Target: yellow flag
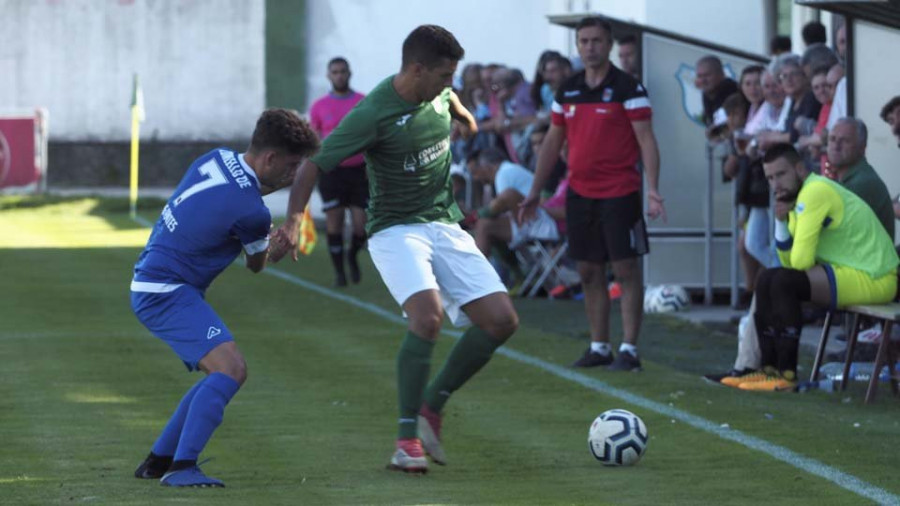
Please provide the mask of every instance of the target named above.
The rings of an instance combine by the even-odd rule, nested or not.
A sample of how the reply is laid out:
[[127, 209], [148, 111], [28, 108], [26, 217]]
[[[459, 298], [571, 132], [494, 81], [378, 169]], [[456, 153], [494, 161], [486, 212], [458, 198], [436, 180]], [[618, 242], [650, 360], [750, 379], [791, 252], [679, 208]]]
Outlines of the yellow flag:
[[298, 251], [304, 255], [309, 255], [313, 250], [317, 240], [317, 235], [309, 206], [307, 205], [302, 216], [298, 245]]

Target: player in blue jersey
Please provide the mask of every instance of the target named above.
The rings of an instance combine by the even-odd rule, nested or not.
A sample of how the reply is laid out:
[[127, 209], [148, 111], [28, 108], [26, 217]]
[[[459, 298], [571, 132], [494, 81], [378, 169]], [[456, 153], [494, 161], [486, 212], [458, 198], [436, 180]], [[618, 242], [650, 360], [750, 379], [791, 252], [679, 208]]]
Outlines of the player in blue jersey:
[[246, 379], [246, 364], [225, 324], [204, 300], [205, 289], [244, 250], [246, 267], [255, 273], [263, 270], [267, 262], [271, 216], [261, 197], [289, 185], [299, 164], [318, 149], [319, 140], [308, 124], [292, 111], [270, 108], [258, 120], [247, 153], [239, 153], [223, 148], [206, 153], [192, 164], [164, 208], [135, 266], [131, 289], [131, 303], [136, 316], [153, 334], [167, 343], [191, 371], [200, 370], [206, 373], [185, 395], [144, 461], [135, 472], [137, 478], [159, 478], [162, 485], [177, 486], [222, 487], [222, 482], [204, 475], [197, 465], [197, 458], [222, 420], [225, 407]]

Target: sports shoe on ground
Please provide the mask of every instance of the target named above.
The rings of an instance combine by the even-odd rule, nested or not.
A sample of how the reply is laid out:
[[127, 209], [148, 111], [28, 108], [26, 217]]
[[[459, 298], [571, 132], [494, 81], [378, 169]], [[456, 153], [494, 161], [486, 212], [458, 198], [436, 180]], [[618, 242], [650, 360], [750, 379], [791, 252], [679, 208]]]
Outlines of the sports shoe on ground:
[[194, 466], [184, 469], [165, 473], [160, 480], [160, 484], [164, 486], [179, 487], [191, 487], [206, 488], [223, 487], [225, 486], [223, 482], [205, 475], [198, 466]]
[[334, 286], [337, 287], [345, 287], [348, 285], [345, 273], [343, 272], [338, 272], [335, 279]]
[[155, 455], [151, 452], [134, 472], [135, 477], [141, 479], [160, 479], [166, 472], [172, 463], [173, 459], [171, 456], [165, 457]]
[[637, 356], [627, 351], [620, 351], [611, 364], [606, 368], [611, 371], [639, 371], [642, 369], [640, 360]]
[[571, 295], [569, 287], [563, 284], [560, 284], [551, 289], [548, 296], [553, 299], [562, 299], [569, 298]]
[[407, 438], [396, 440], [396, 449], [387, 468], [410, 473], [427, 473], [428, 468], [426, 459], [420, 439], [416, 438]]
[[881, 324], [877, 324], [872, 327], [860, 331], [857, 337], [857, 343], [869, 343], [876, 344], [880, 342], [882, 331]]
[[590, 347], [589, 347], [580, 358], [573, 363], [571, 367], [594, 367], [612, 364], [614, 359], [614, 355], [611, 351], [607, 354], [603, 354], [592, 351]]
[[424, 402], [419, 412], [418, 423], [418, 433], [425, 453], [437, 464], [442, 465], [446, 465], [446, 456], [441, 444], [441, 415], [432, 411]]
[[740, 384], [738, 388], [742, 390], [755, 391], [787, 391], [792, 390], [797, 386], [797, 382], [794, 380], [790, 380], [780, 375], [769, 375], [765, 380], [759, 381], [754, 381]]
[[725, 373], [709, 374], [702, 376], [703, 379], [711, 383], [715, 383], [717, 384], [721, 383], [723, 379], [728, 378], [735, 378], [754, 371], [751, 369], [745, 369], [741, 370], [733, 369]]
[[738, 376], [731, 377], [731, 376], [722, 378], [719, 382], [723, 385], [736, 388], [743, 383], [748, 383], [758, 381], [765, 381], [768, 377], [770, 375], [763, 371], [750, 371], [745, 374]]
[[361, 281], [361, 272], [356, 258], [349, 256], [348, 259], [348, 265], [350, 273], [350, 279], [353, 284], [359, 284]]

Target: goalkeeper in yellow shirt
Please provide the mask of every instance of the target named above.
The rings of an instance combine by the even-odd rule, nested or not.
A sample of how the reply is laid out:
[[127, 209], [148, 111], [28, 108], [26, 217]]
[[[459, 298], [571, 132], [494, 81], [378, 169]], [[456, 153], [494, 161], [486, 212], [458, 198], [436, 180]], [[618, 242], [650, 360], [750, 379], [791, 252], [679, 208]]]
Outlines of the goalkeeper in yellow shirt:
[[799, 340], [802, 326], [801, 303], [807, 301], [833, 309], [858, 304], [876, 304], [890, 302], [897, 294], [897, 268], [899, 261], [892, 241], [868, 204], [836, 182], [808, 172], [798, 152], [790, 144], [779, 144], [768, 150], [764, 158], [764, 171], [774, 196], [775, 236], [777, 251], [782, 267], [767, 269], [759, 275], [756, 290], [757, 304], [754, 318], [758, 331], [763, 370], [735, 379], [740, 389], [765, 391], [786, 390], [795, 386]]

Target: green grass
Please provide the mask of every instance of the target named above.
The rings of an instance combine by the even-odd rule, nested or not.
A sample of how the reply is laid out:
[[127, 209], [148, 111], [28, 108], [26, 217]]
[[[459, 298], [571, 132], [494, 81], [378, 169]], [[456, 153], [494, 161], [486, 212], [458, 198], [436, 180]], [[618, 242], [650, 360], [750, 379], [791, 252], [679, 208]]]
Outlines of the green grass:
[[[0, 504], [92, 503], [97, 504], [588, 504], [866, 504], [868, 500], [772, 457], [504, 357], [497, 357], [447, 405], [445, 437], [450, 466], [436, 467], [425, 477], [406, 476], [383, 469], [392, 449], [395, 424], [394, 358], [404, 327], [345, 303], [318, 295], [285, 281], [232, 266], [209, 289], [208, 300], [229, 325], [249, 364], [249, 380], [227, 409], [225, 420], [201, 458], [214, 457], [203, 468], [229, 485], [223, 490], [171, 490], [131, 477], [180, 397], [199, 376], [187, 374], [177, 357], [139, 324], [130, 311], [128, 292], [131, 270], [148, 232], [133, 224], [121, 202], [89, 199], [0, 200], [0, 456]], [[863, 385], [854, 385], [847, 394], [750, 394], [703, 383], [697, 373], [729, 366], [735, 338], [663, 317], [649, 317], [642, 334], [643, 374], [583, 373], [610, 385], [770, 441], [900, 495], [897, 473], [900, 404], [883, 388], [875, 405], [862, 405]], [[578, 302], [516, 300], [523, 324], [508, 346], [553, 364], [567, 365], [587, 346], [582, 306]], [[586, 444], [587, 427], [596, 415], [609, 408], [631, 409], [645, 420], [651, 437], [646, 457], [634, 468], [605, 468], [592, 459]], [[321, 243], [312, 256], [276, 268], [323, 286], [332, 283], [327, 252]], [[400, 314], [366, 257], [363, 284], [341, 292]], [[442, 336], [434, 359], [439, 365], [454, 342]], [[142, 214], [152, 221], [155, 209]]]

